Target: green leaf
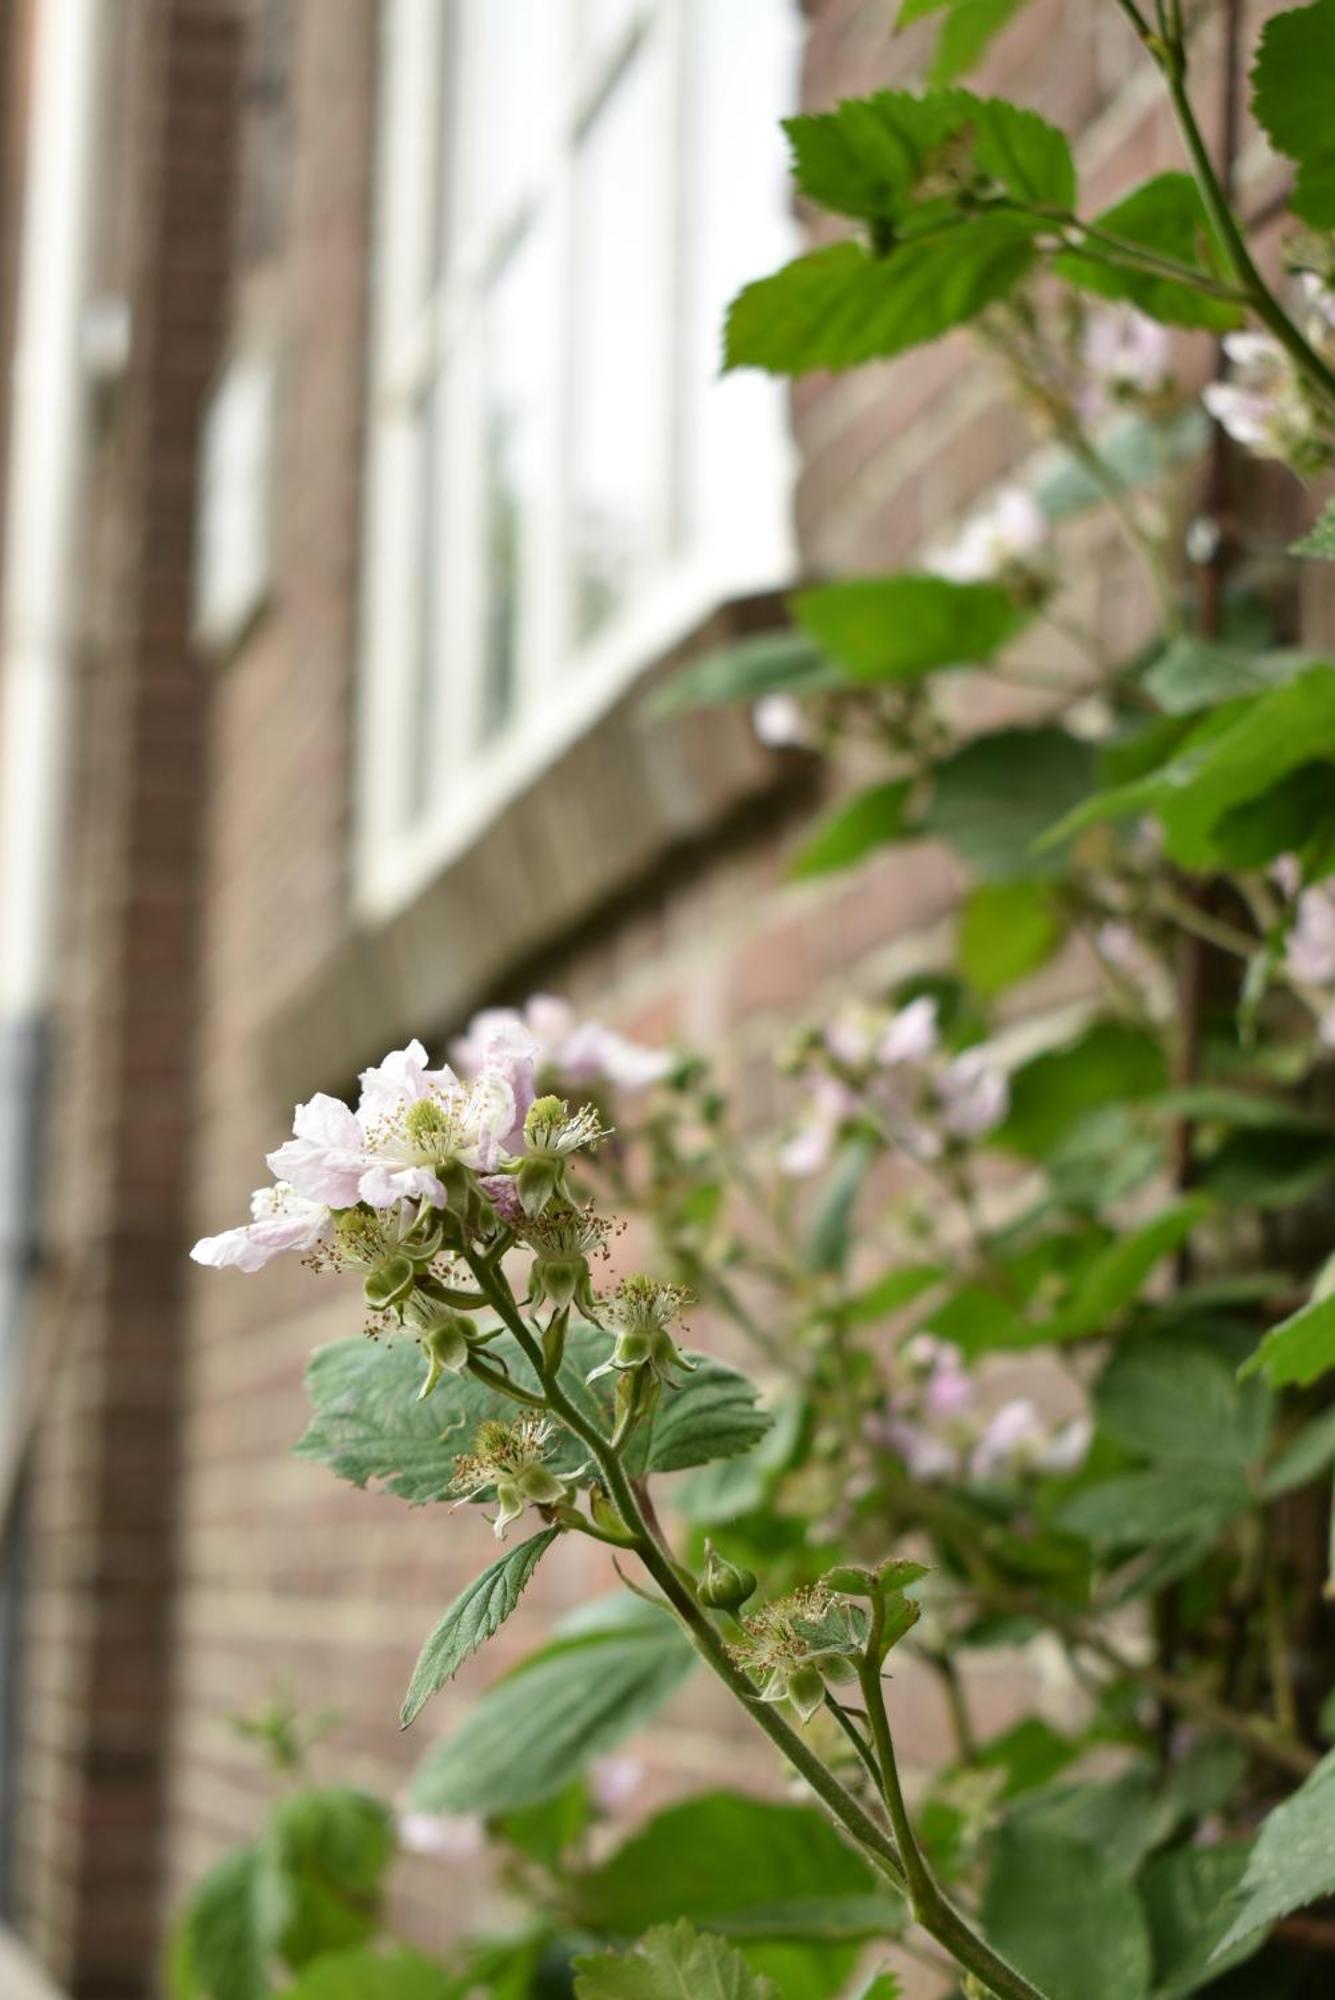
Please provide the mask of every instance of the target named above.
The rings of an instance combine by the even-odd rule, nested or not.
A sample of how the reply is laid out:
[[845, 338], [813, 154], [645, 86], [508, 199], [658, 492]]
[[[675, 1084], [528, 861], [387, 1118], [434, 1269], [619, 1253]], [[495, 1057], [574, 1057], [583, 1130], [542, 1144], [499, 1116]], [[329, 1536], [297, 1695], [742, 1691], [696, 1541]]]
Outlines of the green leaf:
[[1145, 1767], [1134, 1764], [1111, 1779], [1069, 1782], [1051, 1785], [1022, 1795], [1011, 1809], [1006, 1825], [1025, 1836], [1047, 1835], [1075, 1841], [1097, 1854], [1110, 1873], [1130, 1881], [1149, 1850], [1173, 1831], [1173, 1807], [1157, 1795], [1153, 1777]]
[[[1225, 277], [1199, 190], [1190, 174], [1168, 171], [1149, 180], [1095, 219], [1093, 226], [1103, 234], [1193, 268], [1205, 281]], [[1152, 274], [1103, 259], [1110, 254], [1095, 242], [1086, 249], [1055, 257], [1052, 267], [1070, 282], [1106, 298], [1129, 301], [1154, 318], [1171, 324], [1226, 330], [1241, 323], [1238, 307], [1194, 289], [1188, 282]]]
[[947, 1274], [942, 1266], [934, 1264], [897, 1265], [848, 1302], [843, 1309], [844, 1316], [855, 1325], [887, 1316], [899, 1310], [941, 1281]]
[[934, 85], [948, 84], [969, 71], [980, 61], [991, 41], [1013, 18], [1026, 0], [927, 0], [927, 4], [915, 4], [910, 0], [899, 14], [899, 25], [932, 12], [944, 11], [946, 16], [939, 33], [933, 58], [928, 71], [928, 81]]
[[985, 881], [1026, 879], [1059, 873], [1060, 861], [1050, 852], [1037, 854], [1036, 842], [1066, 805], [1086, 797], [1092, 779], [1093, 759], [1090, 748], [1056, 727], [1012, 728], [977, 737], [934, 769], [931, 800], [919, 824], [920, 832], [941, 838], [954, 847]]
[[[376, 1343], [357, 1337], [315, 1351], [306, 1375], [315, 1413], [296, 1453], [326, 1464], [339, 1476], [363, 1487], [373, 1478], [414, 1504], [451, 1498], [455, 1455], [469, 1449], [478, 1424], [489, 1418], [511, 1418], [513, 1405], [469, 1376], [455, 1377], [422, 1402], [418, 1398], [423, 1366], [416, 1341], [401, 1336]], [[649, 1422], [637, 1432], [626, 1458], [634, 1474], [682, 1469], [747, 1450], [767, 1431], [770, 1418], [757, 1406], [754, 1386], [726, 1365], [704, 1355], [679, 1388], [665, 1393]], [[610, 1431], [615, 1390], [605, 1384], [588, 1386], [585, 1377], [608, 1356], [608, 1338], [591, 1326], [572, 1326], [560, 1378], [562, 1387], [584, 1414]], [[559, 1475], [572, 1476], [587, 1463], [587, 1449], [573, 1435], [559, 1430], [550, 1462]], [[505, 1334], [488, 1351], [522, 1381], [529, 1372], [516, 1344]]]
[[1325, 1473], [1335, 1459], [1335, 1405], [1304, 1426], [1277, 1458], [1265, 1476], [1262, 1489], [1265, 1498], [1272, 1499], [1299, 1488]]
[[1315, 0], [1315, 4], [1276, 15], [1262, 29], [1253, 76], [1253, 112], [1277, 150], [1295, 161], [1300, 169], [1290, 200], [1294, 213], [1317, 229], [1335, 228], [1335, 144], [1330, 115], [1330, 81], [1335, 72], [1335, 0]]
[[1193, 637], [1181, 637], [1170, 641], [1144, 674], [1144, 686], [1161, 708], [1171, 715], [1187, 715], [1241, 696], [1257, 693], [1289, 681], [1313, 664], [1313, 656], [1292, 648], [1265, 652], [1247, 651]]
[[433, 1812], [503, 1814], [534, 1804], [561, 1791], [590, 1761], [626, 1737], [661, 1706], [689, 1674], [696, 1656], [670, 1615], [632, 1598], [615, 1600], [615, 1612], [599, 1612], [603, 1621], [552, 1642], [532, 1655], [490, 1689], [451, 1734], [426, 1757], [414, 1777], [410, 1794], [416, 1808]]
[[804, 635], [787, 629], [757, 635], [713, 651], [687, 664], [653, 694], [652, 709], [658, 716], [700, 707], [752, 701], [772, 692], [799, 694], [822, 692], [845, 684], [846, 676]]
[[1184, 1847], [1150, 1859], [1137, 1883], [1149, 1928], [1154, 1960], [1153, 2000], [1184, 2000], [1254, 1954], [1264, 1940], [1261, 1934], [1235, 1945], [1226, 1956], [1214, 1957], [1229, 1925], [1229, 1904], [1247, 1866], [1248, 1848], [1235, 1846]]
[[625, 1842], [607, 1862], [569, 1881], [570, 1911], [576, 1923], [595, 1932], [630, 1935], [680, 1916], [737, 1939], [854, 1941], [898, 1932], [904, 1923], [901, 1899], [885, 1891], [867, 1864], [840, 1840], [823, 1813], [811, 1806], [775, 1803], [719, 1791], [685, 1801], [662, 1812]]
[[1209, 1206], [1196, 1197], [1174, 1204], [1149, 1222], [1114, 1241], [1094, 1258], [1081, 1276], [1068, 1303], [1044, 1329], [1045, 1337], [1055, 1339], [1077, 1338], [1100, 1329], [1135, 1298], [1159, 1264], [1185, 1242]]
[[1158, 1335], [1126, 1343], [1113, 1355], [1096, 1389], [1095, 1406], [1100, 1431], [1140, 1456], [1183, 1467], [1195, 1464], [1242, 1471], [1253, 1465], [1266, 1449], [1271, 1401], [1260, 1385], [1241, 1384], [1225, 1358], [1187, 1339]]
[[1164, 830], [1164, 846], [1170, 857], [1186, 867], [1209, 868], [1217, 860], [1209, 838], [1212, 829], [1229, 809], [1266, 792], [1287, 773], [1318, 758], [1335, 758], [1335, 670], [1325, 663], [1309, 667], [1296, 678], [1249, 701], [1228, 705], [1208, 716], [1167, 763], [1132, 783], [1092, 796], [1053, 828], [1051, 838], [1059, 838], [1098, 820], [1157, 812]]
[[851, 1245], [853, 1218], [857, 1200], [876, 1153], [875, 1145], [867, 1138], [852, 1138], [840, 1150], [813, 1222], [804, 1260], [809, 1271], [827, 1274], [840, 1273], [846, 1265]]
[[910, 780], [902, 779], [879, 784], [836, 807], [802, 846], [790, 870], [794, 878], [803, 879], [845, 868], [877, 847], [903, 839], [910, 831], [907, 819], [907, 806], [912, 787]]
[[1295, 1793], [1269, 1814], [1255, 1842], [1232, 1910], [1232, 1920], [1218, 1949], [1221, 1956], [1234, 1945], [1307, 1904], [1335, 1892], [1335, 1754], [1328, 1754]]
[[448, 1608], [426, 1643], [414, 1670], [400, 1714], [401, 1726], [408, 1727], [429, 1698], [451, 1679], [465, 1660], [491, 1637], [516, 1608], [523, 1591], [546, 1550], [556, 1538], [559, 1529], [549, 1528], [505, 1553], [467, 1586]]
[[880, 578], [860, 578], [805, 590], [792, 599], [794, 614], [804, 631], [858, 681], [910, 681], [943, 667], [986, 661], [1018, 632], [1031, 616], [1002, 585], [986, 582], [957, 582], [930, 574], [904, 573]]
[[324, 1953], [366, 1943], [379, 1928], [381, 1884], [396, 1850], [392, 1817], [382, 1801], [349, 1787], [310, 1788], [288, 1796], [275, 1807], [262, 1840], [256, 1891], [277, 1936], [278, 1954], [294, 1969]]
[[1244, 1377], [1259, 1373], [1275, 1388], [1293, 1385], [1306, 1386], [1335, 1366], [1335, 1294], [1311, 1302], [1267, 1332], [1254, 1354], [1245, 1362], [1241, 1371]]
[[684, 1921], [649, 1932], [629, 1956], [613, 1954], [575, 1960], [575, 2000], [782, 2000], [779, 1990], [769, 1979], [752, 1972], [741, 1954], [719, 1937], [698, 1934], [690, 1924]]
[[1275, 1209], [1294, 1205], [1321, 1191], [1335, 1172], [1335, 1142], [1318, 1132], [1303, 1132], [1291, 1126], [1236, 1132], [1204, 1160], [1198, 1174], [1199, 1184], [1221, 1203]]
[[1044, 1159], [1068, 1144], [1081, 1121], [1109, 1106], [1144, 1098], [1163, 1088], [1165, 1077], [1163, 1052], [1151, 1037], [1119, 1022], [1099, 1019], [1065, 1047], [1041, 1054], [1011, 1074], [1011, 1111], [997, 1135], [999, 1143], [1027, 1157]]
[[726, 324], [725, 365], [729, 368], [755, 366], [780, 375], [801, 375], [819, 369], [840, 371], [929, 342], [1008, 295], [1030, 269], [1034, 256], [1030, 227], [1023, 219], [993, 214], [975, 218], [928, 238], [907, 240], [889, 256], [873, 257], [853, 242], [838, 243], [799, 258], [771, 276], [747, 285], [731, 305]]
[[[920, 181], [931, 172], [948, 140], [960, 158], [959, 172], [967, 172], [964, 146], [971, 139], [973, 170], [1023, 202], [1070, 208], [1075, 201], [1075, 169], [1066, 135], [1034, 113], [1000, 99], [984, 99], [960, 89], [915, 95], [894, 90], [840, 103], [833, 112], [795, 117], [784, 122], [792, 147], [794, 176], [800, 192], [827, 209], [865, 221], [898, 224], [911, 218]], [[1037, 224], [1017, 217], [1031, 234]]]
[[[1210, 421], [1199, 405], [1191, 403], [1167, 420], [1158, 415], [1127, 413], [1100, 431], [1093, 445], [1098, 457], [1117, 483], [1133, 490], [1160, 481], [1166, 466], [1196, 459], [1210, 438]], [[1034, 497], [1049, 520], [1056, 521], [1107, 503], [1107, 483], [1096, 478], [1086, 462], [1059, 447], [1045, 455], [1043, 471], [1033, 484]]]
[[230, 1853], [211, 1870], [197, 1889], [183, 1918], [172, 1958], [172, 1983], [179, 2000], [268, 2000], [271, 1990], [268, 1969], [277, 1941], [262, 1925], [257, 1887], [260, 1870], [259, 1847], [249, 1844]]
[[1291, 546], [1290, 553], [1319, 559], [1335, 560], [1335, 500], [1328, 500], [1312, 529], [1298, 541]]
[[912, 204], [915, 189], [935, 152], [962, 126], [965, 110], [952, 92], [921, 96], [907, 92], [887, 91], [867, 97], [843, 101], [832, 112], [792, 117], [783, 122], [791, 145], [793, 175], [799, 192], [825, 209], [864, 221], [900, 219]]
[[978, 993], [989, 998], [1041, 968], [1052, 956], [1062, 938], [1062, 925], [1052, 893], [1048, 884], [1021, 880], [981, 884], [970, 893], [962, 908], [957, 935], [957, 954], [962, 969]]
[[416, 1952], [400, 1949], [385, 1955], [368, 1950], [330, 1954], [308, 1966], [294, 1985], [284, 1992], [284, 2000], [462, 2000], [467, 1988], [437, 1964]]
[[1246, 1477], [1231, 1467], [1192, 1462], [1123, 1474], [1080, 1489], [1060, 1509], [1056, 1518], [1062, 1528], [1106, 1549], [1212, 1538], [1253, 1503]]
[[1037, 1984], [1048, 2000], [1146, 2000], [1150, 1987], [1151, 1959], [1148, 1932], [1135, 1891], [1108, 1868], [1096, 1852], [1079, 1842], [1046, 1832], [1027, 1833], [1007, 1826], [997, 1837], [983, 1904], [983, 1927], [993, 1946]]

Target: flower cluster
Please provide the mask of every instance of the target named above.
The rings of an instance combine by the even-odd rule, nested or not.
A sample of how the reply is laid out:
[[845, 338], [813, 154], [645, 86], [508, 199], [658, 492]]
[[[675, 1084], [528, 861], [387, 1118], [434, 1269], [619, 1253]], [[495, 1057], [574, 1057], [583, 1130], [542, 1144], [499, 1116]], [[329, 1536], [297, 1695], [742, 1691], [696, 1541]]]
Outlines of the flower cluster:
[[897, 1356], [896, 1379], [884, 1408], [867, 1421], [868, 1442], [897, 1454], [916, 1482], [966, 1478], [981, 1482], [1000, 1481], [1026, 1471], [1054, 1474], [1075, 1469], [1089, 1446], [1092, 1426], [1084, 1416], [1073, 1418], [1055, 1428], [1045, 1422], [1030, 1398], [1008, 1399], [985, 1419], [979, 1411], [977, 1382], [965, 1367], [959, 1347], [923, 1332], [906, 1342]]
[[768, 1603], [743, 1620], [742, 1636], [729, 1648], [734, 1658], [759, 1684], [762, 1701], [790, 1700], [804, 1722], [823, 1704], [827, 1691], [856, 1680], [856, 1662], [867, 1644], [869, 1622], [867, 1610], [821, 1585], [811, 1585]]
[[843, 1129], [863, 1121], [885, 1131], [891, 1142], [920, 1161], [935, 1161], [950, 1145], [986, 1137], [1006, 1116], [1010, 1096], [1005, 1075], [983, 1049], [971, 1048], [951, 1056], [942, 1049], [936, 1000], [923, 994], [892, 1015], [868, 1006], [844, 1011], [808, 1041], [802, 1066], [813, 1072], [812, 1095], [803, 1120], [781, 1149], [780, 1164], [792, 1176], [809, 1176], [826, 1168]]
[[669, 1051], [647, 1047], [596, 1021], [578, 1021], [569, 1003], [550, 994], [533, 995], [522, 1009], [496, 1008], [479, 1011], [449, 1051], [460, 1074], [472, 1078], [484, 1073], [499, 1047], [527, 1048], [536, 1064], [539, 1079], [567, 1088], [607, 1086], [622, 1092], [637, 1092], [669, 1076], [675, 1060]]
[[[1335, 432], [1317, 410], [1289, 353], [1271, 335], [1247, 330], [1226, 334], [1222, 345], [1235, 370], [1231, 379], [1206, 386], [1201, 395], [1208, 411], [1230, 436], [1259, 456], [1283, 461], [1302, 474], [1321, 472], [1335, 457]], [[1303, 329], [1310, 345], [1328, 362], [1335, 362], [1335, 295], [1313, 273], [1305, 273], [1299, 282], [1305, 306]]]

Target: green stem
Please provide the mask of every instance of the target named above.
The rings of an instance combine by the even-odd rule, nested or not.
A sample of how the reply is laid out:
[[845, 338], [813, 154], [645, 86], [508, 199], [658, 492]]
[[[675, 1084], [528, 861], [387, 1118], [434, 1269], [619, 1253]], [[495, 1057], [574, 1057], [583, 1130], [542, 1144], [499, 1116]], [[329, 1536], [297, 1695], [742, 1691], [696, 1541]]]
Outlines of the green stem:
[[[607, 1438], [564, 1393], [554, 1374], [542, 1371], [540, 1350], [525, 1322], [503, 1273], [469, 1254], [470, 1265], [495, 1307], [538, 1369], [546, 1390], [548, 1409], [585, 1444], [598, 1464], [607, 1491], [633, 1540], [633, 1549], [686, 1630], [696, 1651], [885, 1877], [903, 1892], [907, 1885], [906, 1866], [897, 1846], [771, 1703], [763, 1701], [748, 1674], [734, 1660], [691, 1586], [647, 1525], [629, 1477]], [[1006, 1965], [939, 1894], [920, 1920], [965, 1969], [976, 1972], [1002, 2000], [1045, 2000], [1045, 1996]]]
[[978, 1936], [942, 1891], [919, 1845], [902, 1789], [882, 1686], [880, 1656], [884, 1617], [883, 1602], [873, 1599], [868, 1645], [859, 1666], [859, 1679], [881, 1775], [883, 1795], [904, 1868], [910, 1902], [915, 1918], [1000, 2000], [1038, 2000], [1037, 1989]]

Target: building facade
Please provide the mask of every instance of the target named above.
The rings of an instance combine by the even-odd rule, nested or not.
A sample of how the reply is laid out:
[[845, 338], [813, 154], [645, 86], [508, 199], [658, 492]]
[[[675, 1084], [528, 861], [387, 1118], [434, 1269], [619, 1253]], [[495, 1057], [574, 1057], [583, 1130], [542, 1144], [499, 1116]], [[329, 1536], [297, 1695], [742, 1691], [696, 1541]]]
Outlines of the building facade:
[[[393, 1793], [421, 1748], [395, 1721], [421, 1635], [482, 1547], [480, 1527], [342, 1488], [294, 1457], [309, 1349], [346, 1329], [346, 1307], [294, 1270], [198, 1283], [185, 1257], [192, 1237], [238, 1220], [261, 1156], [284, 1136], [294, 1099], [348, 1088], [360, 1066], [415, 1033], [438, 1049], [478, 1005], [546, 989], [642, 1038], [708, 1044], [766, 1118], [762, 1057], [821, 997], [937, 950], [959, 883], [943, 853], [917, 845], [826, 883], [791, 884], [786, 868], [828, 780], [801, 753], [763, 748], [744, 713], [651, 717], [645, 694], [682, 659], [776, 620], [782, 591], [800, 577], [891, 568], [947, 530], [1033, 446], [1024, 418], [961, 342], [795, 389], [716, 377], [716, 325], [729, 292], [797, 241], [776, 117], [919, 75], [923, 41], [894, 32], [883, 0], [264, 0], [12, 0], [4, 15], [4, 337], [18, 386], [7, 423], [5, 675], [55, 689], [40, 768], [53, 825], [11, 834], [10, 874], [58, 920], [8, 1004], [18, 1119], [8, 1172], [43, 1198], [7, 1225], [2, 1754], [5, 1917], [64, 1992], [81, 2000], [148, 2000], [166, 1914], [220, 1849], [250, 1832], [266, 1781], [227, 1721], [287, 1683], [343, 1720], [319, 1753], [326, 1769]], [[1076, 135], [1092, 203], [1178, 159], [1114, 8], [1036, 0], [1001, 38], [978, 83], [1027, 100]], [[59, 505], [42, 495], [43, 436], [23, 444], [25, 297], [38, 276], [23, 236], [54, 192], [78, 200], [52, 325], [66, 375], [46, 388], [78, 415]], [[696, 1692], [653, 1730], [642, 1799], [717, 1777], [720, 1715]], [[489, 1653], [439, 1703], [439, 1727], [591, 1581], [578, 1550], [562, 1550]], [[58, 626], [24, 665], [13, 517], [47, 508]], [[1116, 645], [1144, 614], [1119, 558], [1090, 542], [1087, 611]], [[424, 1862], [406, 1889], [404, 1923], [428, 1942], [441, 1930], [439, 1882]], [[86, 144], [60, 144], [74, 61]], [[768, 1782], [763, 1750], [730, 1741], [737, 1776]], [[473, 1914], [487, 1889], [460, 1863], [450, 1892]], [[29, 759], [8, 694], [9, 776]]]

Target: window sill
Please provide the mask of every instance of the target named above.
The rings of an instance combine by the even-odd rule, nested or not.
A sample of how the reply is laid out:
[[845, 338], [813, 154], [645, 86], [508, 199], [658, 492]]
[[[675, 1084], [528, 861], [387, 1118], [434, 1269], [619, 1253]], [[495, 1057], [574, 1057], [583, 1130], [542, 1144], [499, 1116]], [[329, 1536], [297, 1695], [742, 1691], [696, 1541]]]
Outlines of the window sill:
[[360, 918], [311, 982], [271, 1026], [263, 1053], [265, 1077], [280, 1104], [347, 1083], [357, 1068], [413, 1035], [439, 1036], [502, 987], [507, 977], [654, 874], [674, 854], [719, 833], [731, 817], [808, 769], [806, 757], [767, 749], [756, 742], [747, 708], [708, 709], [660, 719], [650, 714], [646, 695], [688, 659], [782, 622], [780, 598], [767, 594], [735, 601], [715, 612], [563, 751], [404, 907], [380, 921]]

